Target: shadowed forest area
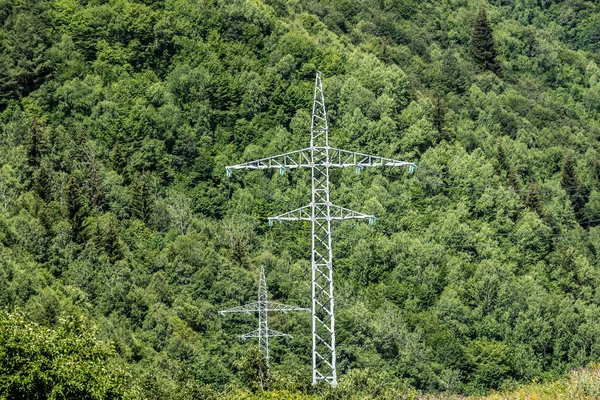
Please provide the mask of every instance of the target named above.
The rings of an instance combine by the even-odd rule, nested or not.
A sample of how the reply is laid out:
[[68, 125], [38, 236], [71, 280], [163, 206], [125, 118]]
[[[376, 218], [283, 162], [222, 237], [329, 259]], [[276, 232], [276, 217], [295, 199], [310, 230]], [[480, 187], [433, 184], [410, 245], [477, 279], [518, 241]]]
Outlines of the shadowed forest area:
[[[600, 360], [600, 84], [600, 4], [582, 0], [233, 0], [0, 0], [0, 399], [110, 399], [415, 398], [419, 395], [482, 395], [534, 382], [578, 382], [578, 370]], [[266, 265], [271, 300], [310, 307], [310, 225], [301, 223], [267, 224], [267, 219], [310, 202], [310, 171], [239, 171], [227, 179], [224, 166], [308, 147], [315, 71], [322, 71], [332, 146], [416, 163], [419, 169], [379, 168], [332, 171], [332, 202], [377, 217], [376, 224], [350, 221], [333, 225], [339, 388], [311, 387], [311, 317], [304, 313], [272, 314], [268, 326], [295, 336], [271, 341], [271, 379], [263, 390], [256, 381], [263, 362], [254, 342], [239, 342], [237, 335], [257, 328], [255, 315], [218, 316], [216, 311], [255, 301], [260, 264]]]

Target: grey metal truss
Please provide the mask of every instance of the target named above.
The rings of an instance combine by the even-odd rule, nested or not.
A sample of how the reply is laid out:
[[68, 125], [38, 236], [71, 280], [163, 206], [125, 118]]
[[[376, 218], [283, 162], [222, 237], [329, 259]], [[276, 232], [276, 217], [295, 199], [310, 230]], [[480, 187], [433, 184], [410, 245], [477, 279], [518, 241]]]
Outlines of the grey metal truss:
[[388, 166], [408, 166], [411, 171], [417, 166], [413, 163], [329, 147], [328, 126], [321, 74], [317, 71], [314, 91], [311, 130], [310, 147], [300, 150], [226, 167], [227, 176], [231, 176], [234, 170], [249, 169], [279, 169], [282, 174], [288, 169], [310, 168], [312, 180], [311, 204], [268, 219], [271, 226], [274, 221], [294, 221], [298, 220], [311, 221], [312, 243], [311, 249], [312, 327], [312, 381], [313, 385], [322, 380], [333, 386], [337, 385], [335, 334], [331, 222], [335, 220], [366, 219], [373, 223], [375, 217], [334, 205], [330, 202], [330, 188], [329, 169], [336, 167], [355, 167], [357, 173], [365, 167]]
[[261, 265], [260, 272], [258, 296], [258, 301], [256, 302], [224, 310], [218, 312], [219, 315], [224, 316], [229, 313], [253, 313], [258, 312], [259, 322], [259, 329], [240, 335], [240, 338], [244, 340], [256, 337], [259, 341], [259, 347], [264, 355], [268, 366], [270, 357], [269, 342], [269, 337], [282, 337], [293, 338], [291, 335], [269, 329], [268, 326], [268, 312], [281, 312], [286, 313], [289, 311], [311, 311], [308, 309], [269, 301], [264, 269], [264, 265]]

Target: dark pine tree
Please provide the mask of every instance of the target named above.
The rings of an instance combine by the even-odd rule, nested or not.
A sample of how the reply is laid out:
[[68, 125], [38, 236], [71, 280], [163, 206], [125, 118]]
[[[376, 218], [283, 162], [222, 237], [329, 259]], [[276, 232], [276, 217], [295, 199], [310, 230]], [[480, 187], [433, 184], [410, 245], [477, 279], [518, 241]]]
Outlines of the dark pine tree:
[[81, 243], [83, 239], [82, 230], [83, 232], [83, 223], [87, 214], [86, 203], [82, 191], [81, 185], [77, 178], [73, 175], [71, 175], [68, 180], [67, 184], [65, 187], [65, 207], [67, 218], [70, 220], [72, 229], [73, 239], [76, 243]]
[[581, 195], [581, 191], [573, 160], [570, 154], [567, 154], [564, 161], [561, 178], [561, 185], [568, 195], [570, 199], [576, 218], [580, 221], [583, 215], [583, 210], [585, 203], [583, 196]]
[[123, 145], [118, 141], [114, 146], [112, 150], [111, 160], [113, 168], [118, 174], [123, 174], [127, 165], [127, 156], [124, 149]]
[[148, 184], [146, 175], [138, 175], [134, 181], [132, 189], [133, 195], [132, 203], [133, 213], [136, 218], [147, 223], [149, 222], [153, 209], [149, 184]]
[[593, 176], [596, 183], [596, 184], [600, 184], [600, 160], [596, 160], [594, 161], [593, 170]]
[[510, 165], [509, 168], [507, 172], [507, 183], [508, 187], [512, 188], [513, 190], [518, 191], [522, 188], [521, 187], [518, 175], [514, 168]]
[[530, 181], [529, 189], [525, 203], [525, 206], [529, 208], [532, 211], [536, 212], [540, 218], [543, 218], [544, 216], [541, 199], [535, 182], [532, 178]]
[[43, 165], [36, 170], [34, 181], [34, 189], [37, 195], [46, 203], [52, 201], [52, 188], [51, 177], [47, 167]]
[[51, 31], [47, 25], [47, 3], [38, 1], [24, 1], [22, 2], [6, 2], [1, 6], [0, 19], [3, 25], [2, 44], [2, 53], [0, 57], [0, 109], [3, 109], [9, 99], [28, 95], [32, 91], [39, 87], [50, 74], [47, 49], [51, 41]]
[[39, 213], [38, 217], [40, 221], [41, 224], [45, 230], [47, 236], [51, 236], [53, 233], [53, 222], [51, 216], [47, 207], [42, 207]]
[[115, 221], [109, 221], [105, 228], [102, 236], [100, 242], [101, 245], [105, 250], [108, 254], [112, 263], [123, 258], [123, 250], [120, 242], [118, 237], [118, 233], [115, 225]]
[[446, 51], [442, 59], [442, 72], [444, 76], [445, 84], [448, 90], [453, 91], [458, 94], [464, 93], [467, 85], [467, 78], [454, 54], [450, 51]]
[[503, 146], [501, 140], [499, 140], [497, 146], [497, 157], [501, 170], [506, 171], [507, 186], [517, 191], [521, 188], [519, 179], [518, 175], [513, 166], [509, 163]]
[[438, 134], [438, 141], [447, 140], [447, 142], [450, 138], [449, 133], [445, 126], [446, 124], [446, 105], [444, 101], [440, 96], [436, 96], [434, 100], [434, 109], [433, 122]]
[[84, 155], [85, 155], [84, 162], [85, 167], [83, 171], [84, 173], [84, 183], [87, 196], [91, 206], [101, 212], [102, 212], [106, 201], [105, 196], [105, 191], [100, 174], [100, 164], [95, 153], [92, 149], [85, 147], [83, 151]]
[[507, 171], [510, 169], [506, 155], [501, 140], [499, 140], [497, 146], [497, 158], [500, 166], [502, 170]]
[[485, 9], [481, 8], [475, 20], [474, 28], [471, 39], [473, 57], [483, 70], [491, 71], [497, 74], [500, 72], [500, 67], [496, 59], [498, 55], [498, 50], [496, 42], [493, 36], [493, 31]]
[[29, 136], [26, 147], [28, 162], [31, 167], [38, 168], [40, 165], [40, 161], [42, 153], [43, 141], [42, 133], [42, 129], [40, 124], [35, 115], [32, 119], [29, 132]]

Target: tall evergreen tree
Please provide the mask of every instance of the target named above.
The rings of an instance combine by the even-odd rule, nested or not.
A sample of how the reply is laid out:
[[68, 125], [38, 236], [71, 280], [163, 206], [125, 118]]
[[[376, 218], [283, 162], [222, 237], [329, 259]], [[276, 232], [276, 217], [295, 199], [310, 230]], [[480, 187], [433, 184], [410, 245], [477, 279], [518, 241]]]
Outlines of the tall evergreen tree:
[[[39, 212], [38, 217], [43, 228], [44, 228], [46, 237], [51, 239], [55, 233], [55, 225], [56, 221], [54, 220], [54, 216], [51, 209], [47, 206], [41, 206]], [[51, 249], [46, 249], [48, 253], [51, 253]]]
[[593, 165], [592, 167], [593, 177], [596, 184], [600, 184], [600, 160], [595, 160]]
[[4, 4], [14, 4], [9, 12], [4, 6], [4, 12], [8, 11], [8, 15], [0, 16], [4, 28], [0, 48], [0, 107], [5, 105], [9, 99], [26, 95], [38, 87], [47, 78], [49, 70], [47, 55], [47, 49], [51, 39], [51, 31], [46, 25], [45, 10], [46, 6], [45, 2], [35, 1], [24, 1], [20, 2], [8, 2]]
[[81, 186], [77, 178], [73, 175], [71, 175], [68, 180], [67, 184], [65, 187], [65, 208], [67, 217], [71, 223], [72, 233], [74, 241], [80, 243], [82, 240], [83, 223], [86, 216], [86, 203], [83, 195]]
[[535, 182], [532, 178], [530, 181], [529, 190], [526, 197], [525, 206], [531, 210], [535, 212], [542, 218], [545, 216], [543, 212], [541, 199]]
[[561, 177], [561, 185], [566, 192], [570, 199], [576, 217], [579, 221], [582, 216], [584, 205], [585, 207], [585, 201], [582, 195], [578, 177], [576, 173], [574, 164], [571, 154], [566, 154], [564, 162]]
[[115, 226], [114, 221], [110, 221], [105, 228], [104, 234], [101, 240], [101, 244], [110, 257], [112, 263], [123, 258], [123, 250], [120, 242], [119, 241], [118, 234]]
[[446, 104], [441, 96], [436, 96], [434, 103], [434, 109], [433, 122], [438, 134], [438, 141], [449, 140], [450, 138], [449, 132], [446, 128], [446, 120], [445, 122], [446, 114]]
[[506, 180], [507, 186], [515, 190], [520, 190], [521, 187], [517, 172], [516, 171], [513, 166], [509, 163], [501, 140], [498, 140], [497, 149], [497, 158], [500, 166], [502, 170], [506, 171]]
[[121, 143], [117, 142], [112, 149], [112, 153], [111, 158], [113, 168], [118, 174], [123, 174], [127, 165], [127, 157], [125, 153], [125, 149]]
[[561, 186], [569, 193], [574, 190], [578, 189], [579, 183], [578, 178], [576, 174], [572, 157], [569, 153], [565, 157], [562, 170], [561, 179]]
[[40, 161], [42, 153], [43, 142], [42, 131], [41, 125], [35, 116], [32, 119], [30, 126], [29, 135], [26, 146], [27, 156], [29, 165], [35, 168], [40, 167]]
[[497, 44], [493, 36], [493, 31], [486, 12], [484, 8], [480, 8], [480, 9], [475, 20], [474, 29], [471, 38], [472, 51], [475, 61], [480, 65], [483, 70], [491, 71], [497, 74], [500, 72], [500, 67], [496, 59], [498, 52]]
[[465, 90], [467, 85], [467, 78], [458, 61], [452, 51], [446, 51], [442, 59], [442, 67], [441, 69], [444, 76], [446, 88], [458, 94], [462, 94]]
[[511, 188], [517, 191], [521, 189], [520, 183], [517, 172], [515, 170], [512, 166], [509, 166], [509, 168], [507, 171], [507, 185]]
[[123, 248], [119, 238], [117, 227], [118, 223], [115, 216], [110, 213], [108, 213], [96, 219], [94, 224], [90, 226], [86, 226], [86, 238], [93, 241], [97, 246], [97, 248], [103, 249], [109, 257], [111, 262], [114, 262], [122, 259], [124, 255]]
[[102, 212], [105, 201], [105, 191], [100, 174], [100, 164], [96, 156], [94, 149], [88, 146], [84, 146], [83, 150], [84, 158], [84, 181], [86, 189], [86, 193], [92, 207]]
[[146, 223], [148, 222], [153, 211], [153, 204], [152, 204], [150, 188], [147, 179], [147, 175], [138, 175], [134, 181], [132, 189], [133, 194], [132, 205], [134, 216], [140, 220]]
[[48, 202], [52, 200], [52, 188], [51, 177], [47, 167], [43, 164], [35, 173], [34, 188], [35, 192], [44, 202]]
[[498, 140], [497, 147], [497, 159], [502, 170], [508, 171], [510, 167], [503, 147], [502, 142], [501, 140]]

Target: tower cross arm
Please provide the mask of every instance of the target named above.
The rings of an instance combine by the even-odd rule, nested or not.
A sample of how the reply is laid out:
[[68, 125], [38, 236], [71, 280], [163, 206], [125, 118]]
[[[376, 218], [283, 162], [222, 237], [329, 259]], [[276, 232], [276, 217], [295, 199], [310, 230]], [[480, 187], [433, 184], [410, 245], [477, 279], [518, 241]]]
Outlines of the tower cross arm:
[[314, 164], [310, 161], [314, 152], [321, 152], [324, 150], [328, 150], [329, 157], [327, 162], [329, 167], [355, 167], [360, 168], [382, 166], [408, 166], [412, 169], [416, 168], [416, 164], [409, 162], [355, 152], [336, 148], [315, 146], [317, 147], [308, 148], [272, 156], [235, 165], [225, 166], [228, 177], [232, 174], [234, 170], [251, 169], [259, 170], [268, 169], [279, 169], [283, 172], [288, 169], [295, 169], [304, 167], [309, 168], [315, 165], [324, 165], [323, 161]]
[[375, 218], [373, 215], [369, 215], [365, 214], [349, 209], [340, 206], [332, 205], [331, 208], [331, 212], [330, 216], [332, 220], [336, 220], [359, 219], [367, 219], [372, 220]]
[[293, 336], [289, 334], [287, 334], [277, 331], [269, 329], [268, 328], [267, 335], [267, 336], [272, 337], [282, 337], [293, 338]]
[[[375, 216], [365, 214], [339, 206], [332, 204], [316, 203], [315, 206], [318, 216], [313, 217], [318, 220], [324, 219], [335, 220], [360, 219], [365, 219], [374, 220]], [[313, 205], [311, 204], [274, 217], [269, 217], [269, 223], [271, 226], [274, 221], [280, 222], [287, 221], [296, 221], [300, 220], [311, 221], [313, 220], [312, 211]], [[317, 211], [326, 210], [327, 206], [330, 209], [329, 216], [324, 212], [322, 213]]]
[[234, 307], [229, 309], [218, 311], [218, 314], [222, 316], [228, 313], [241, 313], [246, 312], [244, 313], [258, 312], [260, 308], [260, 306], [258, 302], [254, 302], [256, 303], [251, 303], [236, 307]]
[[412, 169], [416, 168], [416, 164], [411, 162], [402, 161], [378, 156], [365, 154], [336, 148], [329, 148], [329, 167], [366, 167], [389, 166], [407, 166]]
[[228, 175], [231, 175], [233, 170], [250, 169], [262, 170], [263, 169], [278, 169], [282, 170], [289, 169], [293, 169], [301, 167], [310, 167], [311, 149], [309, 148], [299, 150], [264, 158], [235, 165], [225, 167]]
[[290, 311], [303, 311], [310, 312], [310, 309], [294, 306], [284, 304], [280, 303], [274, 302], [269, 301], [267, 305], [267, 311], [274, 312], [285, 312], [283, 313]]
[[309, 206], [304, 206], [285, 213], [279, 215], [274, 217], [269, 217], [269, 224], [272, 225], [273, 221], [279, 221], [277, 222], [288, 221], [292, 221], [303, 220], [310, 221], [312, 218], [312, 209], [311, 205], [307, 205]]
[[303, 311], [310, 311], [309, 309], [280, 303], [276, 302], [268, 301], [263, 303], [262, 308], [260, 303], [257, 302], [244, 305], [224, 310], [218, 311], [218, 314], [222, 316], [229, 313], [249, 313], [262, 311], [273, 312]]
[[[288, 334], [283, 333], [275, 330], [267, 329], [265, 338], [266, 337], [282, 337], [293, 338], [293, 336]], [[260, 337], [260, 333], [258, 329], [253, 331], [249, 332], [239, 336], [240, 339], [244, 340], [257, 337]]]
[[241, 335], [239, 337], [240, 339], [245, 340], [250, 338], [259, 337], [261, 336], [259, 330], [255, 330]]

